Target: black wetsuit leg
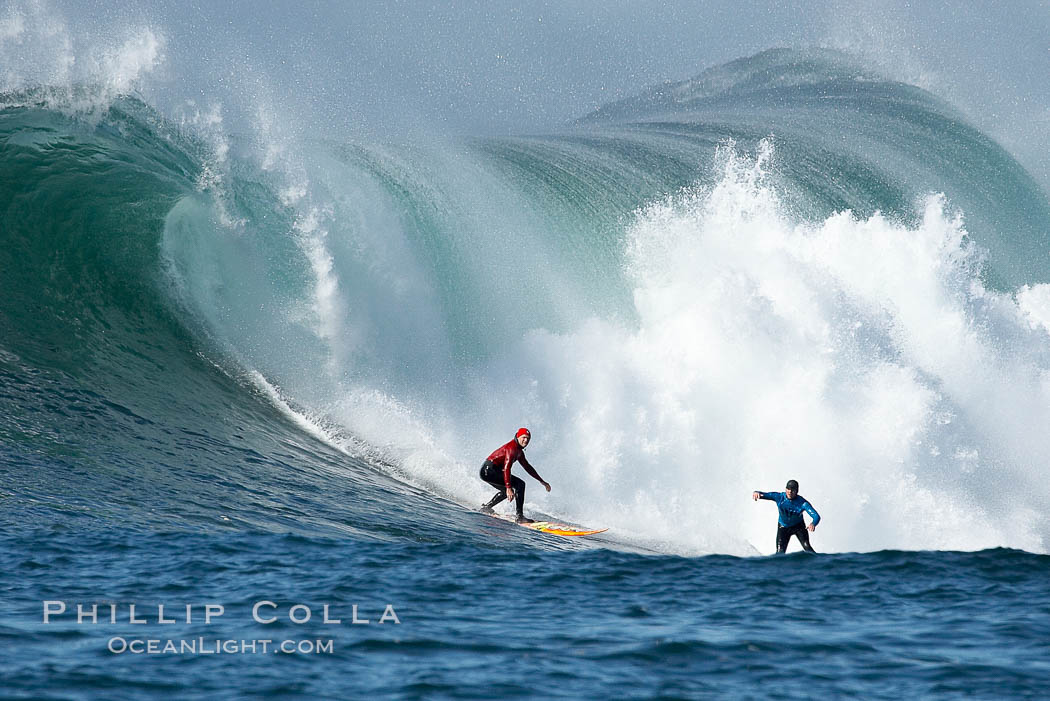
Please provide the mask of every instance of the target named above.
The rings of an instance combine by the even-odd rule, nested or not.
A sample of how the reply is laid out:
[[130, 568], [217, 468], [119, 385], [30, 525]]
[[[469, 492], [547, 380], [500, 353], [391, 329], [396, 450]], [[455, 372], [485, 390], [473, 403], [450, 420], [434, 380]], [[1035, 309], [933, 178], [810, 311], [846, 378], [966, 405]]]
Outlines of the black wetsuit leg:
[[803, 549], [808, 552], [815, 552], [810, 543], [807, 528], [804, 522], [794, 526], [788, 527], [778, 526], [777, 537], [777, 553], [781, 554], [785, 553], [792, 534], [797, 537]]
[[[490, 461], [485, 461], [480, 471], [480, 476], [482, 480], [499, 490], [490, 502], [484, 506], [491, 508], [506, 499], [506, 487], [501, 469]], [[518, 518], [523, 516], [524, 495], [526, 486], [524, 481], [516, 476], [511, 475], [511, 485], [515, 492], [515, 504]]]
[[483, 507], [491, 509], [506, 499], [505, 488], [501, 474], [497, 475], [499, 471], [495, 464], [489, 461], [485, 461], [480, 470], [480, 476], [482, 480], [498, 489], [496, 495]]
[[524, 498], [526, 486], [525, 482], [521, 478], [512, 475], [511, 479], [511, 483], [515, 493], [516, 501], [516, 514], [519, 519], [524, 518], [523, 510]]
[[795, 534], [804, 550], [811, 553], [815, 552], [810, 543], [807, 527], [803, 523]]
[[778, 525], [776, 537], [776, 550], [777, 554], [782, 554], [786, 553], [786, 550], [790, 537], [789, 533], [791, 529]]

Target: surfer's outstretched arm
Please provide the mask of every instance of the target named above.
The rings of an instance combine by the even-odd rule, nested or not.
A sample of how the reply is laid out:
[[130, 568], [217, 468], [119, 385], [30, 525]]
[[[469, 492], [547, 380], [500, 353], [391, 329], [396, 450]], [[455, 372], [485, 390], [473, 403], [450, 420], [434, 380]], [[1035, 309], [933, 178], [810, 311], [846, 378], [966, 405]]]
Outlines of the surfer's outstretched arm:
[[518, 459], [522, 466], [528, 473], [532, 477], [545, 486], [546, 490], [550, 493], [551, 489], [550, 484], [543, 480], [534, 468], [527, 461], [523, 455]]

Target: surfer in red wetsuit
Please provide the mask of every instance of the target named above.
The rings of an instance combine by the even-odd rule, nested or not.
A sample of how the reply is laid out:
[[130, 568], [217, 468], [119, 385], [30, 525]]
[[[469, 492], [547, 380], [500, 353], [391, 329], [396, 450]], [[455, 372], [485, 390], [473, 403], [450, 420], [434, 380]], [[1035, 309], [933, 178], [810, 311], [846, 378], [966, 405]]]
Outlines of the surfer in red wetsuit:
[[523, 511], [525, 484], [523, 480], [511, 474], [511, 468], [514, 462], [518, 461], [530, 475], [542, 484], [549, 493], [551, 489], [550, 484], [544, 481], [525, 458], [524, 450], [531, 438], [531, 432], [526, 428], [519, 428], [514, 439], [494, 451], [484, 462], [480, 471], [481, 479], [500, 490], [489, 502], [481, 507], [483, 513], [493, 513], [493, 507], [505, 499], [516, 501], [517, 521], [521, 523], [530, 523], [534, 521], [525, 517]]

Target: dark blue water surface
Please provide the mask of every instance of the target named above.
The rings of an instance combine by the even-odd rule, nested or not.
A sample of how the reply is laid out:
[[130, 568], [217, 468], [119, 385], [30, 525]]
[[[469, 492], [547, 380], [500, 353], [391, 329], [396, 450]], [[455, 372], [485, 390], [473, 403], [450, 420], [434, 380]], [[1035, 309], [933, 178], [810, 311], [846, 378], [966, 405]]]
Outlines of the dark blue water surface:
[[[3, 603], [4, 696], [11, 698], [255, 698], [558, 698], [823, 697], [916, 698], [920, 697], [1041, 698], [1050, 674], [1050, 557], [1007, 550], [976, 552], [892, 552], [747, 558], [651, 556], [588, 548], [563, 551], [520, 546], [514, 524], [496, 524], [515, 544], [383, 543], [262, 533], [197, 534], [148, 532], [132, 529], [8, 528], [0, 541], [0, 599]], [[165, 643], [203, 639], [205, 652], [163, 653]], [[100, 604], [99, 623], [76, 622], [76, 605]], [[43, 624], [44, 601], [64, 601], [68, 610]], [[298, 604], [310, 608], [310, 622], [290, 623], [289, 610]], [[220, 604], [225, 612], [204, 624], [204, 604]], [[253, 621], [252, 608], [260, 601], [260, 618], [278, 617], [272, 624]], [[130, 603], [147, 623], [128, 623]], [[157, 623], [158, 603], [175, 623]], [[152, 640], [157, 653], [129, 651]], [[324, 604], [338, 624], [322, 623]], [[118, 623], [109, 623], [110, 604], [116, 604]], [[493, 525], [479, 514], [478, 530]], [[272, 648], [292, 644], [291, 655]]]

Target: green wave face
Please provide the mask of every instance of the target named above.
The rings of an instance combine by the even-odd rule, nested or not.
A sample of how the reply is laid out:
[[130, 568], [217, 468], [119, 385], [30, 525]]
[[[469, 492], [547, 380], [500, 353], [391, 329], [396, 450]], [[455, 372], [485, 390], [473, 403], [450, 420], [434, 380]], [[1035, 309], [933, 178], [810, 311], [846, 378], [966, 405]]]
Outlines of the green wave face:
[[[89, 360], [95, 352], [107, 350], [100, 332], [105, 329], [121, 333], [135, 330], [133, 318], [159, 319], [165, 311], [157, 296], [158, 231], [178, 196], [190, 190], [196, 165], [185, 153], [163, 147], [163, 141], [141, 117], [114, 107], [106, 121], [92, 126], [44, 109], [5, 109], [0, 114], [3, 168], [0, 172], [0, 195], [4, 200], [2, 262], [5, 281], [3, 316], [8, 344], [36, 344], [34, 356], [68, 369]], [[114, 320], [114, 314], [126, 317], [123, 323]], [[143, 334], [147, 339], [156, 329], [149, 328]], [[142, 105], [128, 105], [142, 112]]]

